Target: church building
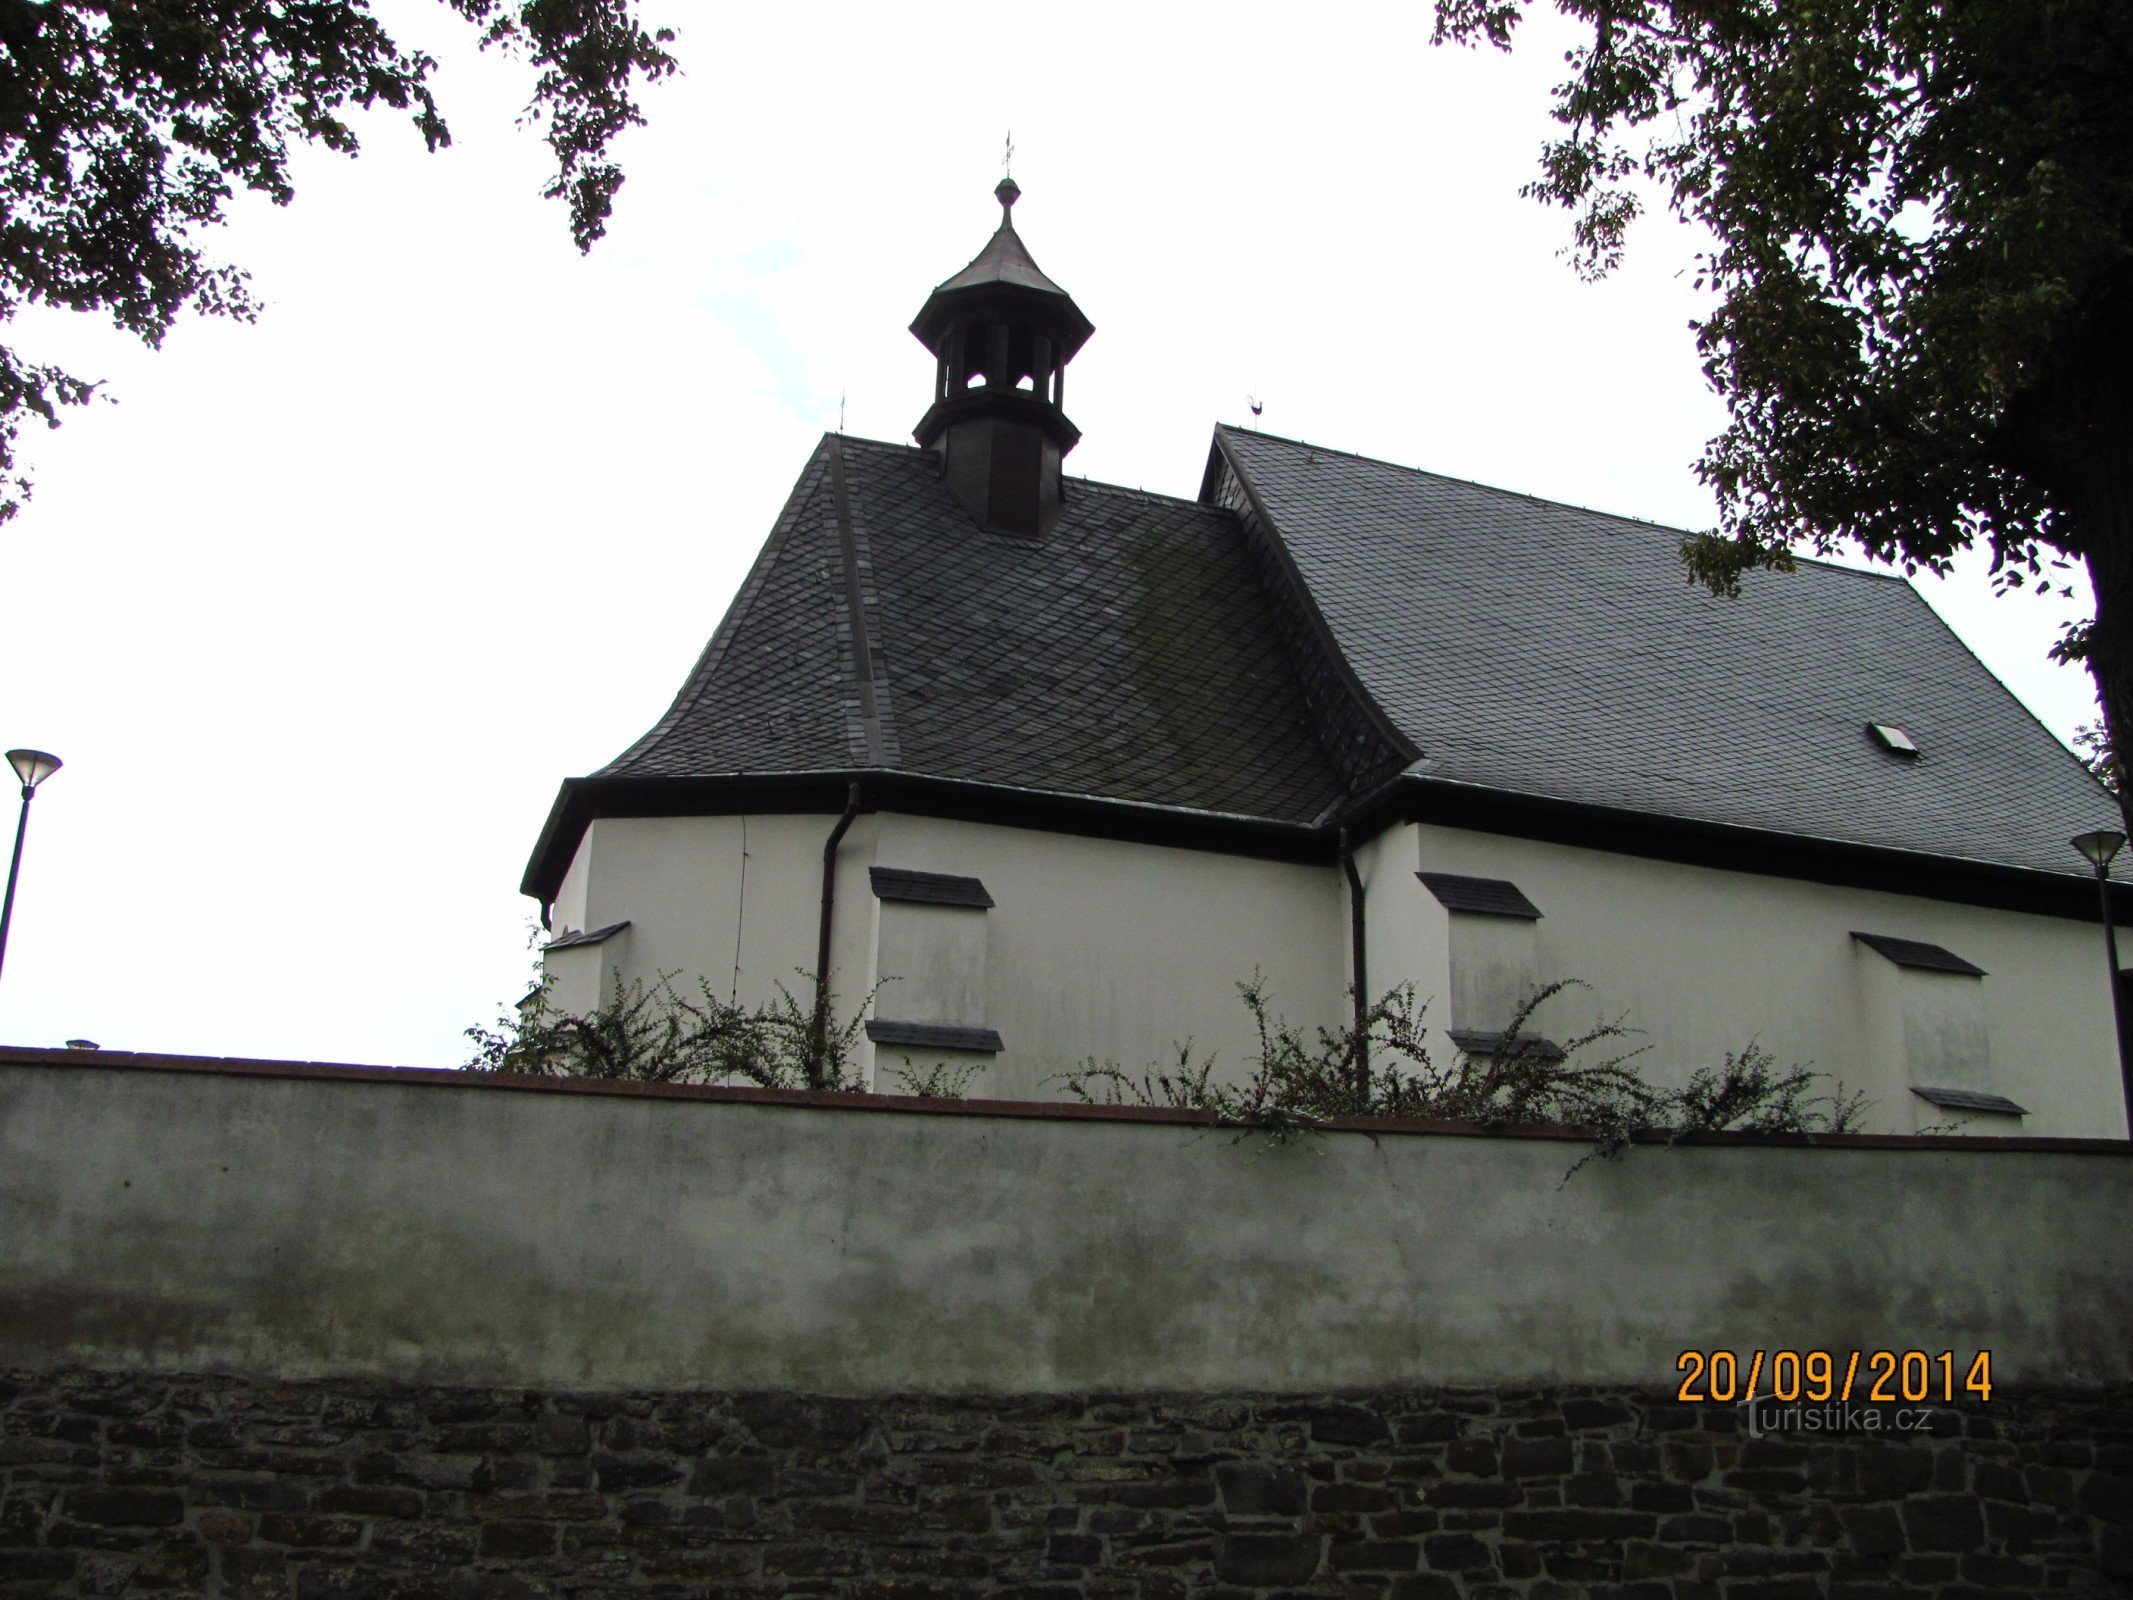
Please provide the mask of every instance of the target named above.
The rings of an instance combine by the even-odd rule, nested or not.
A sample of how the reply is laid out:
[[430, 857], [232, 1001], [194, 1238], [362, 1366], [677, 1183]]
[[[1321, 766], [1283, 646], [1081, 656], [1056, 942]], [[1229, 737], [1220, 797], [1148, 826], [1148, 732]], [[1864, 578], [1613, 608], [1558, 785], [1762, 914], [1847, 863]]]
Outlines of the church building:
[[1527, 1031], [1561, 1039], [1618, 1016], [1640, 1033], [1647, 1077], [1674, 1085], [1752, 1044], [1866, 1093], [1865, 1128], [2123, 1137], [2127, 1128], [2095, 880], [2068, 840], [2117, 821], [2115, 801], [1900, 579], [1805, 560], [1722, 601], [1685, 582], [1676, 531], [1239, 428], [1216, 426], [1196, 500], [1067, 478], [1066, 371], [1093, 325], [1022, 244], [1007, 180], [998, 229], [973, 262], [931, 292], [911, 328], [935, 366], [913, 445], [824, 437], [687, 682], [649, 732], [602, 769], [562, 784], [522, 883], [544, 909], [551, 1004], [587, 1012], [630, 982], [704, 977], [751, 1005], [825, 984], [835, 1016], [867, 1006], [861, 1070], [884, 1093], [903, 1063], [972, 1063], [974, 1096], [1044, 1098], [1085, 1061], [1139, 1070], [1190, 1045], [1228, 1078], [1249, 1074], [1256, 1037], [1237, 985], [1258, 975], [1273, 1007], [1296, 1025], [1338, 1025], [1361, 994], [1413, 984], [1437, 1050], [1487, 1051], [1538, 986], [1571, 979]]

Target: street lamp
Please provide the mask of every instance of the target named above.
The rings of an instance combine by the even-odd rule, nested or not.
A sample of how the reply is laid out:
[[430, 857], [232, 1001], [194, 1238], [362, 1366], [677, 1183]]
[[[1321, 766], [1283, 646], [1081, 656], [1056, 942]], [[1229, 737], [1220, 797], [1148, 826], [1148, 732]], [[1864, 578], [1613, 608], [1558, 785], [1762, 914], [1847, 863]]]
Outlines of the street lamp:
[[2106, 829], [2078, 835], [2070, 843], [2090, 863], [2096, 873], [2105, 934], [2123, 1091], [2128, 1110], [2129, 1136], [2133, 1136], [2133, 1057], [2129, 1057], [2123, 980], [2120, 970], [2108, 885], [2110, 863], [2127, 841], [2123, 833]]
[[63, 765], [60, 759], [43, 751], [18, 749], [6, 752], [6, 759], [21, 783], [21, 807], [7, 882], [4, 901], [0, 901], [0, 964], [4, 964], [6, 944], [31, 801], [38, 786]]

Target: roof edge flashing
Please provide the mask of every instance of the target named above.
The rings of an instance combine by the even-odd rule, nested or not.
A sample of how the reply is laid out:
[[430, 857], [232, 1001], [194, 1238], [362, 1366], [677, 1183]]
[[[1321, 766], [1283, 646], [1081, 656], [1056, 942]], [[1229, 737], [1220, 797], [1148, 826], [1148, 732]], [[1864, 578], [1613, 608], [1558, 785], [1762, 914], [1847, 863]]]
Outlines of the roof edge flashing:
[[1004, 1042], [997, 1031], [983, 1027], [876, 1019], [869, 1019], [865, 1025], [866, 1036], [877, 1046], [895, 1046], [976, 1054], [998, 1054], [1004, 1051]]
[[869, 868], [870, 884], [877, 899], [882, 901], [959, 909], [989, 910], [997, 904], [979, 878], [876, 865]]
[[542, 947], [544, 954], [560, 951], [599, 945], [628, 930], [632, 925], [630, 920], [626, 919], [594, 930], [567, 931]]
[[2008, 1097], [1989, 1092], [1930, 1086], [1913, 1085], [1910, 1092], [1938, 1108], [1983, 1114], [2022, 1117], [2030, 1114], [2027, 1109]]
[[1471, 914], [1530, 921], [1540, 920], [1544, 913], [1510, 880], [1485, 878], [1419, 870], [1415, 875], [1448, 912]]
[[1945, 948], [1928, 942], [1853, 930], [1850, 936], [1856, 943], [1874, 951], [1900, 968], [1974, 978], [1988, 976], [1986, 970]]

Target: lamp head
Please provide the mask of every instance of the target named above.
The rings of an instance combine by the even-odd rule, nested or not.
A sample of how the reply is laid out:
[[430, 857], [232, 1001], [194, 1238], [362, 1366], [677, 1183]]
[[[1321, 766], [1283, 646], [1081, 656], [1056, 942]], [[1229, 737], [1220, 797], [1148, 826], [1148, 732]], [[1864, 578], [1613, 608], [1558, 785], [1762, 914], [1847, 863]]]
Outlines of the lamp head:
[[2126, 835], [2117, 831], [2102, 829], [2080, 835], [2071, 840], [2071, 845], [2101, 873], [2107, 871], [2112, 860], [2126, 842]]
[[24, 787], [33, 790], [63, 765], [60, 759], [46, 752], [28, 749], [15, 749], [6, 752], [6, 760]]

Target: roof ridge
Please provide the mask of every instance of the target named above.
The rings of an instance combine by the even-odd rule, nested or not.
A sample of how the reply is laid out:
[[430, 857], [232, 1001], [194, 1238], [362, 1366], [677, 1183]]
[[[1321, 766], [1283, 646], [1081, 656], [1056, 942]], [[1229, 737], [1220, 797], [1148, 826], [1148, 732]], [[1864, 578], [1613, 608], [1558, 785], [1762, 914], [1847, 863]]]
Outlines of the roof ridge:
[[[1064, 480], [1106, 494], [1129, 496], [1188, 507], [1200, 511], [1222, 513], [1222, 508], [1210, 505], [1194, 496], [1169, 494], [1162, 491], [1094, 479], [1083, 475], [1063, 474]], [[869, 439], [833, 431], [825, 436], [846, 445], [901, 455], [933, 455], [933, 451], [925, 447], [893, 441]]]
[[[1692, 535], [1695, 531], [1640, 516], [1551, 498], [1471, 478], [1462, 477], [1272, 433], [1218, 422], [1216, 430], [1293, 446], [1323, 454], [1337, 456], [1394, 471], [1473, 488], [1546, 507], [1573, 511], [1678, 536]], [[1906, 575], [1856, 567], [1813, 555], [1794, 555], [1794, 562], [1876, 581], [1910, 585]]]
[[1080, 476], [1071, 480], [1086, 488], [1103, 493], [1108, 496], [1120, 496], [1165, 504], [1182, 506], [1201, 512], [1210, 512], [1227, 515], [1225, 508], [1211, 505], [1195, 496], [1174, 495], [1142, 487], [1111, 483]]

